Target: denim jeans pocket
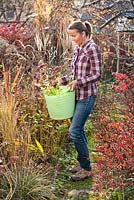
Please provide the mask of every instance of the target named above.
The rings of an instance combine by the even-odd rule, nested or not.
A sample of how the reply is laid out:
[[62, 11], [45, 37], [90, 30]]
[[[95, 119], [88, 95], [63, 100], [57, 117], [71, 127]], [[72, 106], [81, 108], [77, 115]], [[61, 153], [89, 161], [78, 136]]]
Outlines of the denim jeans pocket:
[[79, 102], [84, 104], [87, 105], [92, 102], [94, 103], [94, 102], [96, 98], [96, 96], [90, 96], [84, 99], [80, 100], [79, 101]]

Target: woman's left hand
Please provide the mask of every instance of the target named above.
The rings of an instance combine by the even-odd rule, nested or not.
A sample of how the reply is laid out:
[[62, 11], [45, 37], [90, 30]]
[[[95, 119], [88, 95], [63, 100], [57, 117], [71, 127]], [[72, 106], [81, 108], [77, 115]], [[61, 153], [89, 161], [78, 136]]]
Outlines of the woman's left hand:
[[75, 80], [69, 83], [70, 89], [72, 91], [74, 91], [77, 85], [77, 80]]

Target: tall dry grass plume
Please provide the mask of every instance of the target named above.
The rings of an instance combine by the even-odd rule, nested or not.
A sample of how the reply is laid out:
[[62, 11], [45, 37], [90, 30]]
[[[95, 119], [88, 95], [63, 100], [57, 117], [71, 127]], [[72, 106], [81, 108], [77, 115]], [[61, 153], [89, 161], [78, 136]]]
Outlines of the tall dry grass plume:
[[46, 50], [46, 45], [48, 40], [48, 36], [45, 32], [44, 28], [45, 26], [47, 27], [50, 20], [50, 16], [52, 7], [47, 1], [37, 0], [36, 0], [34, 5], [34, 9], [36, 14], [35, 21], [36, 32], [35, 36], [35, 40], [38, 50], [40, 51], [44, 49]]
[[21, 80], [20, 74], [21, 74], [22, 67], [20, 66], [15, 76], [12, 81], [10, 70], [8, 71], [6, 71], [4, 65], [3, 67], [3, 80], [0, 84], [0, 133], [1, 141], [7, 143], [8, 147], [8, 150], [10, 154], [15, 155], [16, 153], [16, 148], [15, 143], [17, 136], [17, 120], [19, 112], [19, 104], [20, 104], [18, 96], [18, 87], [19, 83]]
[[[34, 9], [36, 14], [35, 21], [36, 32], [35, 33], [35, 42], [39, 51], [43, 51], [47, 58], [47, 63], [48, 61], [49, 65], [56, 64], [56, 65], [62, 62], [68, 65], [69, 57], [68, 50], [70, 50], [72, 46], [71, 43], [70, 39], [67, 32], [68, 25], [69, 25], [72, 19], [72, 18], [69, 12], [70, 12], [70, 5], [65, 2], [59, 1], [57, 0], [53, 2], [53, 4], [48, 1], [36, 0], [35, 2]], [[67, 58], [64, 60], [65, 56]]]

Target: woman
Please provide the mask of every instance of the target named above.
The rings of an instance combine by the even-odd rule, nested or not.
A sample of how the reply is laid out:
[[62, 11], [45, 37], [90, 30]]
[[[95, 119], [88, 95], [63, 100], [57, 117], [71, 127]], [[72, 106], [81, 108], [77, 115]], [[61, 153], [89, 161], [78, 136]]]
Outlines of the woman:
[[[70, 136], [74, 144], [78, 154], [77, 160], [78, 160], [80, 165], [79, 169], [71, 178], [75, 181], [84, 179], [92, 175], [91, 170], [91, 166], [89, 156], [88, 144], [84, 129], [84, 126], [88, 117], [92, 110], [94, 106], [96, 99], [97, 91], [98, 93], [96, 82], [100, 79], [101, 73], [101, 52], [99, 47], [91, 38], [92, 34], [92, 30], [91, 25], [87, 22], [84, 23], [80, 21], [75, 21], [69, 26], [68, 31], [69, 35], [73, 41], [77, 45], [74, 50], [74, 54], [71, 65], [72, 67], [72, 73], [61, 78], [61, 83], [64, 85], [69, 84], [72, 91], [76, 90], [76, 105], [74, 114], [72, 119], [71, 124], [69, 131], [70, 132]], [[74, 79], [70, 84], [69, 81], [71, 76], [73, 75]]]

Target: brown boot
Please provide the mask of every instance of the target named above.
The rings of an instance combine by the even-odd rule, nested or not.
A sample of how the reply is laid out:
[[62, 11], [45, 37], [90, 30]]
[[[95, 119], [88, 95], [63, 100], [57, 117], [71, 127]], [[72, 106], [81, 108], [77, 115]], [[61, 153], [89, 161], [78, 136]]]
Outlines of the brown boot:
[[75, 173], [81, 170], [81, 167], [79, 163], [75, 164], [77, 165], [72, 166], [69, 170], [69, 172], [74, 173]]
[[93, 176], [93, 173], [90, 171], [84, 170], [82, 167], [80, 170], [73, 175], [72, 174], [71, 178], [73, 181], [77, 181], [84, 180], [85, 179]]

